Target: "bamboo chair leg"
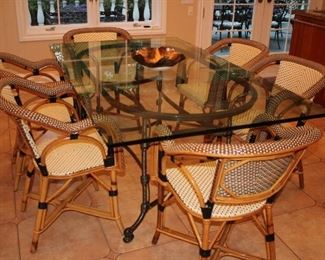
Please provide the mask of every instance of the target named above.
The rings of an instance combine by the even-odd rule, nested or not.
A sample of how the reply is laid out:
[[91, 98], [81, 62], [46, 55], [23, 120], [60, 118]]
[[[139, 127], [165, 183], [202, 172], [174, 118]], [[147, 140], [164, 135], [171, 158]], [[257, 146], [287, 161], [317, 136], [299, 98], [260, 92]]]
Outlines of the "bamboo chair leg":
[[265, 214], [266, 234], [266, 238], [265, 238], [267, 257], [268, 260], [274, 260], [276, 259], [275, 250], [275, 244], [274, 240], [275, 238], [273, 221], [272, 210], [272, 206], [271, 204], [267, 204], [265, 207]]
[[211, 247], [209, 244], [209, 235], [210, 227], [211, 223], [209, 219], [203, 219], [202, 226], [202, 244], [200, 247], [200, 255], [201, 259], [209, 259], [211, 254]]
[[17, 150], [16, 157], [15, 175], [14, 182], [14, 191], [17, 191], [19, 186], [19, 184], [21, 177], [24, 173], [25, 156], [20, 152], [22, 151]]
[[[231, 222], [226, 222], [224, 226], [221, 231], [219, 240], [216, 241], [217, 244], [223, 246], [223, 247], [227, 247], [226, 245], [227, 239], [231, 230], [233, 223]], [[220, 259], [220, 255], [222, 252], [220, 248], [217, 248], [214, 253], [212, 257], [212, 259]]]
[[112, 195], [110, 196], [111, 200], [112, 208], [113, 215], [116, 221], [118, 227], [121, 233], [122, 235], [124, 231], [124, 227], [122, 222], [121, 217], [119, 210], [118, 203], [117, 190], [118, 192], [117, 185], [117, 176], [115, 171], [112, 171], [111, 174], [111, 187]]
[[299, 181], [299, 187], [300, 189], [304, 189], [304, 174], [302, 160], [300, 160], [296, 168], [296, 171], [298, 175]]
[[154, 235], [152, 239], [152, 244], [157, 244], [158, 241], [160, 236], [160, 231], [163, 227], [164, 209], [163, 203], [164, 195], [164, 188], [159, 182], [158, 184], [158, 201], [157, 212], [158, 210], [157, 217], [157, 221], [156, 230]]
[[46, 201], [49, 183], [49, 182], [48, 178], [40, 176], [40, 195], [38, 209], [35, 222], [33, 233], [31, 248], [31, 253], [35, 253], [37, 249], [39, 237], [43, 229], [47, 212], [47, 201]]
[[[30, 192], [33, 185], [34, 177], [34, 168], [33, 163], [30, 159], [29, 162], [27, 166], [27, 170], [24, 186], [21, 203], [21, 210], [22, 212], [26, 211], [28, 196]], [[27, 158], [24, 159], [27, 160]]]
[[11, 159], [11, 163], [14, 164], [16, 163], [17, 157], [19, 151], [18, 146], [18, 138], [16, 135], [15, 142], [13, 148], [12, 158]]

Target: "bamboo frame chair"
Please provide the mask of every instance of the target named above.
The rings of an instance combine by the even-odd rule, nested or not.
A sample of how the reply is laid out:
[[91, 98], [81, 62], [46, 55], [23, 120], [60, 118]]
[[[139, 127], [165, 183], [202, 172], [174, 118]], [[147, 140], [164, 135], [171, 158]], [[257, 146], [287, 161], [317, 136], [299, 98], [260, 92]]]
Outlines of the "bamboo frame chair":
[[[38, 209], [33, 234], [31, 252], [36, 252], [40, 235], [64, 212], [73, 210], [81, 213], [116, 221], [121, 234], [124, 230], [118, 208], [117, 191], [117, 173], [124, 171], [123, 154], [121, 149], [114, 150], [108, 147], [108, 142], [112, 139], [120, 137], [114, 124], [107, 124], [109, 118], [100, 115], [96, 120], [103, 123], [100, 130], [105, 132], [105, 140], [89, 119], [82, 120], [75, 123], [66, 123], [12, 103], [1, 96], [0, 101], [0, 109], [11, 117], [18, 124], [18, 129], [33, 160], [28, 167], [30, 171], [29, 180], [25, 183], [24, 198], [33, 198], [38, 200]], [[98, 185], [108, 191], [110, 200], [110, 209], [106, 210], [96, 208], [76, 202], [77, 197], [91, 184]], [[29, 90], [31, 82], [15, 77], [0, 80], [0, 89], [8, 85]], [[38, 125], [48, 131], [36, 140], [30, 128], [30, 124]], [[31, 193], [30, 188], [30, 183], [35, 172], [39, 177], [39, 193]], [[49, 188], [53, 182], [59, 182], [63, 185], [50, 193]], [[108, 177], [110, 182], [106, 182], [102, 177]], [[78, 187], [72, 185], [79, 181]]]
[[[266, 89], [269, 89], [270, 95], [267, 100], [265, 112], [270, 115], [276, 118], [280, 118], [284, 117], [286, 113], [290, 113], [290, 110], [299, 107], [302, 114], [308, 114], [310, 111], [310, 106], [314, 97], [321, 89], [325, 87], [325, 66], [321, 64], [298, 57], [287, 54], [273, 54], [264, 58], [252, 67], [251, 71], [257, 74], [261, 73], [272, 66], [277, 65], [278, 69], [274, 77], [263, 81]], [[299, 178], [299, 185], [302, 190], [304, 187], [303, 165], [301, 161], [297, 166], [297, 171]], [[272, 89], [273, 85], [280, 86], [283, 90], [280, 92]], [[292, 96], [292, 92], [304, 99], [301, 103], [294, 94]], [[299, 122], [299, 124], [304, 124], [304, 122]], [[258, 142], [258, 138], [254, 137]]]
[[[191, 67], [196, 65], [192, 63], [185, 69], [181, 67], [179, 69], [179, 74], [186, 74], [185, 79], [177, 81], [177, 86], [181, 94], [179, 104], [182, 109], [184, 109], [186, 100], [191, 100], [196, 104], [201, 107], [203, 111], [207, 111], [216, 110], [216, 104], [220, 104], [224, 102], [223, 97], [224, 99], [223, 92], [219, 93], [216, 88], [217, 88], [218, 82], [222, 76], [218, 74], [215, 70], [204, 71], [200, 73], [210, 73], [210, 81], [197, 84], [191, 83], [190, 72]], [[224, 52], [228, 55], [222, 56], [223, 60], [216, 60], [216, 63], [221, 63], [225, 64], [224, 60], [230, 63], [248, 70], [257, 62], [268, 54], [268, 48], [263, 44], [254, 40], [231, 38], [227, 38], [219, 41], [206, 48], [205, 51], [210, 54], [213, 54], [218, 57]], [[227, 84], [226, 100], [231, 103], [237, 98], [232, 95], [237, 85], [234, 81], [229, 81]], [[215, 95], [217, 97], [212, 97], [211, 95]], [[209, 100], [213, 100], [212, 104]], [[179, 77], [184, 79], [184, 76]], [[223, 84], [222, 82], [218, 84]]]
[[[70, 99], [74, 97], [75, 93], [71, 85], [65, 82], [48, 82], [43, 84], [39, 83], [34, 84], [31, 80], [27, 91], [23, 88], [18, 89], [13, 86], [5, 86], [1, 91], [2, 96], [9, 101], [18, 105], [28, 107], [30, 108], [39, 106], [43, 104], [42, 112], [52, 117], [68, 122], [75, 121], [79, 119], [76, 109], [71, 104]], [[13, 154], [12, 162], [15, 163], [16, 173], [14, 183], [14, 190], [18, 189], [20, 179], [23, 174], [24, 176], [24, 156], [26, 153], [21, 137], [17, 131]], [[9, 71], [0, 70], [0, 79], [13, 77], [22, 78], [18, 75]], [[55, 104], [57, 109], [45, 109], [45, 103], [51, 103], [52, 108]], [[39, 95], [34, 95], [34, 91], [39, 92]]]
[[[44, 87], [45, 86], [51, 88], [68, 87], [67, 93], [70, 91], [71, 87], [67, 86], [64, 80], [64, 74], [59, 65], [55, 59], [43, 59], [35, 61], [32, 61], [16, 55], [10, 53], [4, 52], [0, 52], [0, 79], [6, 77], [11, 77], [15, 76], [31, 80], [32, 81], [45, 83]], [[12, 158], [12, 163], [15, 164], [16, 172], [14, 183], [14, 190], [18, 189], [20, 178], [23, 174], [24, 160], [24, 152], [21, 150], [22, 146], [19, 142], [21, 138], [17, 135]], [[12, 98], [16, 98], [15, 102], [18, 102], [23, 105], [25, 101], [29, 103], [36, 102], [35, 96], [30, 100], [26, 100], [23, 102], [18, 92], [14, 93], [13, 94], [14, 90], [10, 91], [7, 91], [7, 98], [12, 99], [8, 96], [12, 95]], [[71, 103], [73, 102], [71, 98], [67, 98], [66, 101]]]
[[[121, 90], [125, 95], [138, 101], [139, 99], [139, 87], [134, 87], [134, 83], [142, 77], [142, 69], [137, 67], [135, 68], [123, 65], [123, 58], [126, 53], [116, 53], [116, 57], [112, 59], [112, 61], [107, 60], [103, 62], [102, 67], [103, 78], [107, 78], [107, 83], [114, 91], [116, 100], [120, 100], [120, 94]], [[85, 43], [85, 45], [81, 44], [78, 45], [77, 56], [88, 55], [89, 50], [87, 42], [95, 42], [117, 40], [122, 40], [127, 41], [133, 38], [129, 32], [121, 28], [115, 27], [87, 27], [83, 28], [73, 29], [67, 32], [63, 36], [63, 43], [67, 44], [78, 43]], [[104, 57], [106, 52], [111, 53], [106, 57], [111, 57], [113, 49], [107, 49], [109, 50], [102, 49], [101, 52]], [[120, 110], [111, 106], [108, 111], [115, 109], [117, 114], [120, 114]], [[138, 119], [136, 129], [140, 129], [140, 122]], [[132, 115], [130, 119], [134, 119]], [[91, 73], [86, 70], [86, 73]]]
[[[262, 143], [244, 144], [210, 144], [178, 143], [172, 140], [160, 142], [160, 148], [155, 148], [160, 157], [156, 163], [158, 175], [156, 179], [158, 183], [158, 210], [156, 231], [151, 242], [156, 245], [161, 233], [186, 242], [198, 245], [201, 259], [218, 258], [224, 256], [230, 256], [242, 259], [262, 259], [228, 247], [227, 242], [227, 236], [232, 225], [237, 221], [245, 221], [252, 220], [260, 232], [265, 236], [266, 252], [266, 259], [275, 259], [274, 227], [272, 217], [272, 204], [275, 198], [285, 185], [295, 167], [303, 155], [307, 147], [321, 138], [321, 130], [304, 126], [285, 129], [278, 127], [279, 140]], [[174, 229], [166, 225], [167, 221], [165, 213], [173, 201], [185, 212], [192, 230], [192, 235]], [[214, 159], [200, 163], [186, 163], [186, 157], [208, 157]], [[159, 135], [170, 135], [170, 130], [161, 124], [156, 130]], [[171, 166], [170, 158], [175, 156], [182, 156], [183, 161]], [[211, 226], [218, 226], [216, 230], [212, 231]]]

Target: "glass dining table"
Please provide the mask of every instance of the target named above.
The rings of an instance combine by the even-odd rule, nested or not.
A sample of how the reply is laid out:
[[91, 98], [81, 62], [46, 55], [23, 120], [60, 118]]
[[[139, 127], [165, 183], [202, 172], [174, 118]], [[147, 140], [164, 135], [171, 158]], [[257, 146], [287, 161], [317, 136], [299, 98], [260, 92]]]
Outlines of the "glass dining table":
[[[51, 50], [64, 71], [66, 78], [73, 85], [82, 106], [80, 110], [81, 116], [91, 118], [95, 115], [102, 114], [109, 115], [117, 123], [123, 134], [123, 140], [111, 140], [110, 147], [123, 147], [132, 153], [131, 145], [141, 145], [141, 155], [140, 160], [134, 155], [141, 169], [142, 199], [139, 216], [131, 226], [124, 230], [124, 242], [132, 241], [134, 232], [141, 223], [147, 212], [155, 203], [151, 202], [149, 193], [148, 148], [158, 141], [195, 136], [216, 137], [226, 137], [226, 141], [230, 141], [233, 134], [239, 130], [291, 122], [304, 123], [307, 119], [325, 117], [325, 108], [304, 99], [287, 90], [274, 85], [229, 62], [225, 58], [212, 55], [178, 38], [161, 37], [157, 38], [136, 39], [125, 41], [82, 42], [69, 44], [60, 43], [51, 45]], [[167, 123], [172, 130], [169, 136], [155, 136], [152, 130], [156, 124]], [[268, 107], [270, 103], [277, 106], [278, 113], [271, 116], [259, 116], [268, 113]]]

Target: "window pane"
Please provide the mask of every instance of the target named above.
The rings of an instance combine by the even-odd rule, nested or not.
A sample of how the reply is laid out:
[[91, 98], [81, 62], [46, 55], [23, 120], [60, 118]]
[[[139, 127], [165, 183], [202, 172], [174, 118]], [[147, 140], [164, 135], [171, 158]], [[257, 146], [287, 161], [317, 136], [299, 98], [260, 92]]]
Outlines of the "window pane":
[[31, 21], [31, 25], [34, 26], [49, 25], [66, 24], [87, 23], [87, 5], [86, 0], [28, 0], [28, 6], [30, 14]]
[[151, 21], [152, 13], [152, 0], [100, 0], [99, 2], [100, 22], [130, 22], [147, 21], [147, 22]]

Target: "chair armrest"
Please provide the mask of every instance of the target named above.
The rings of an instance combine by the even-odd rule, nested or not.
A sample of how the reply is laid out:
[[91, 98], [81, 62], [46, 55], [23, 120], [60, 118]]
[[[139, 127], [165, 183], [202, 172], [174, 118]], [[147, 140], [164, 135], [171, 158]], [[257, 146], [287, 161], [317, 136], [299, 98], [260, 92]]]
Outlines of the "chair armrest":
[[44, 84], [35, 82], [21, 78], [17, 76], [16, 77], [12, 77], [4, 78], [0, 80], [0, 88], [7, 85], [14, 86], [19, 89], [21, 89], [34, 95], [38, 96], [42, 98], [57, 97], [59, 97], [63, 95], [74, 95], [76, 94], [74, 89], [72, 85], [68, 83], [64, 82], [56, 82]]
[[41, 70], [43, 70], [47, 68], [51, 68], [56, 70], [59, 74], [60, 76], [60, 80], [63, 80], [63, 73], [61, 68], [55, 59], [44, 59], [36, 61], [31, 61], [15, 55], [13, 54], [8, 53], [4, 52], [0, 52], [0, 60], [14, 65], [24, 69], [31, 72], [34, 75], [39, 75]]
[[[309, 113], [311, 102], [310, 100], [306, 99], [295, 94], [288, 90], [282, 90], [274, 95], [269, 96], [267, 101], [266, 108], [266, 112], [277, 117], [282, 118], [286, 112], [287, 113], [291, 109], [295, 107], [301, 106], [305, 106], [302, 109], [302, 113], [307, 114]], [[286, 101], [290, 101], [290, 104], [286, 105], [285, 107], [281, 108], [281, 111], [277, 111], [277, 109], [281, 104], [281, 103]]]

